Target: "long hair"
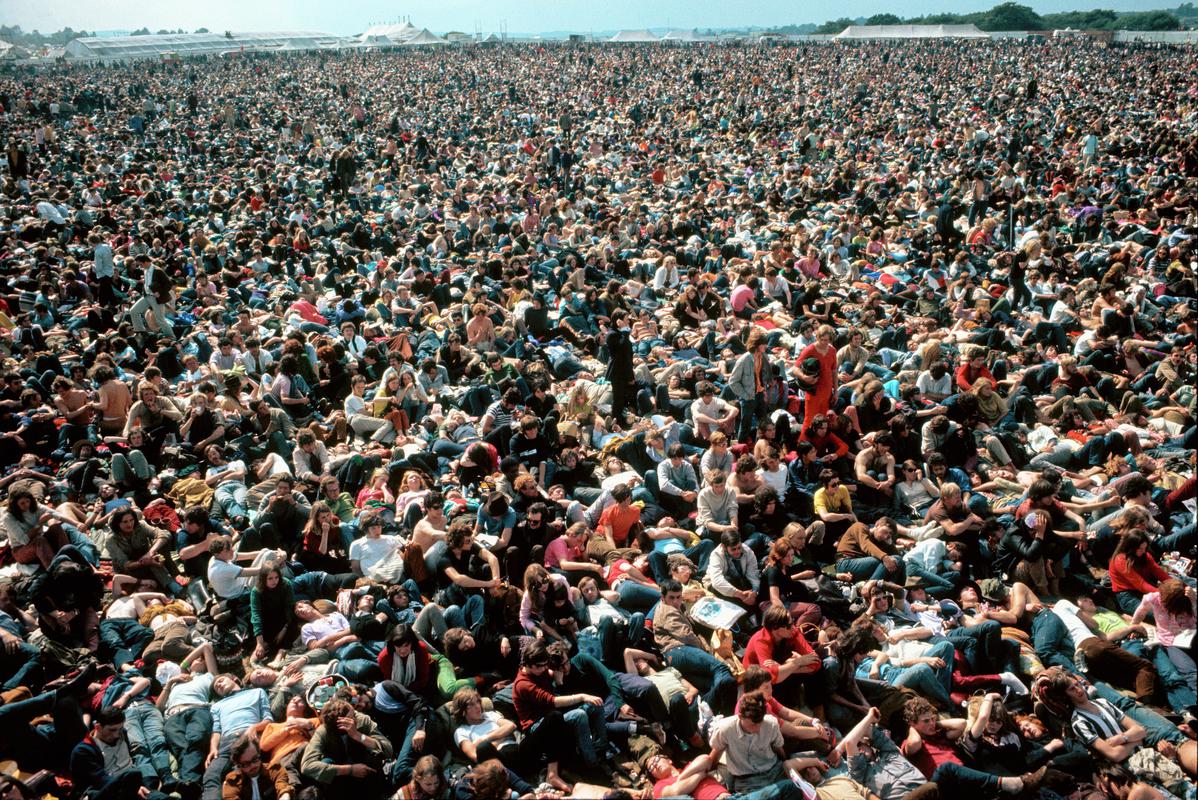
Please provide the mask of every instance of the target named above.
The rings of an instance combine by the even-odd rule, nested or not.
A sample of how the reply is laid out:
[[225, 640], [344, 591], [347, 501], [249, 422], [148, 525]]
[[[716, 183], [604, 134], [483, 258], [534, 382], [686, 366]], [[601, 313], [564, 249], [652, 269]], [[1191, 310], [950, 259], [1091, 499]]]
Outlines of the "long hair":
[[8, 512], [13, 516], [19, 519], [23, 518], [23, 513], [19, 508], [19, 500], [27, 498], [31, 501], [30, 514], [37, 508], [37, 502], [30, 491], [26, 489], [15, 489], [9, 495], [7, 505]]
[[538, 587], [542, 581], [553, 581], [544, 565], [534, 563], [527, 566], [524, 576], [524, 590], [534, 612], [540, 612], [542, 605], [542, 597]]
[[315, 533], [322, 513], [332, 513], [330, 506], [324, 500], [318, 500], [312, 504], [308, 520], [304, 529], [304, 534]]
[[1147, 564], [1147, 556], [1137, 556], [1137, 551], [1141, 545], [1147, 543], [1148, 539], [1146, 533], [1141, 530], [1132, 530], [1119, 541], [1114, 556], [1124, 555], [1131, 566], [1142, 567]]

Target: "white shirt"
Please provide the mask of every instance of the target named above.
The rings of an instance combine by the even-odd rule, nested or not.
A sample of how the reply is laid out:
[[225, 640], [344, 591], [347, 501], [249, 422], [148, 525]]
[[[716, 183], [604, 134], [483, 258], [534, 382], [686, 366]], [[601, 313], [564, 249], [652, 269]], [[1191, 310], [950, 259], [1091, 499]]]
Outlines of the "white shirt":
[[365, 537], [354, 540], [349, 548], [349, 560], [359, 562], [363, 574], [368, 573], [370, 569], [403, 543], [403, 539], [398, 536], [381, 536], [376, 539]]
[[1067, 600], [1057, 600], [1052, 609], [1053, 613], [1060, 618], [1068, 630], [1075, 647], [1080, 647], [1083, 642], [1091, 638], [1096, 638], [1096, 634], [1077, 616], [1080, 609], [1074, 604]]
[[223, 599], [231, 599], [239, 597], [249, 590], [250, 584], [250, 578], [240, 576], [244, 569], [231, 561], [224, 561], [215, 557], [210, 559], [207, 572], [209, 583], [214, 593]]
[[930, 372], [925, 370], [919, 374], [916, 380], [916, 385], [923, 394], [934, 394], [940, 396], [946, 396], [952, 393], [952, 374], [946, 371], [944, 375], [938, 380], [933, 377]]
[[[454, 741], [459, 747], [465, 742], [474, 742], [488, 735], [499, 728], [503, 719], [499, 712], [493, 711], [485, 711], [483, 715], [483, 721], [475, 725], [463, 724], [456, 728], [454, 735]], [[497, 748], [501, 748], [509, 744], [515, 744], [515, 739], [512, 735], [491, 743]]]

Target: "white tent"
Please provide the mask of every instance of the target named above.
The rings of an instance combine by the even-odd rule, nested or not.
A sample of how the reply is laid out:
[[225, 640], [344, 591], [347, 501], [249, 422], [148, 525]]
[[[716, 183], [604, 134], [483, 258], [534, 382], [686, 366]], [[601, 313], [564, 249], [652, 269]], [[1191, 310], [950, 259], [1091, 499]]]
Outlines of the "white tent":
[[26, 59], [30, 57], [30, 53], [24, 49], [9, 42], [0, 41], [0, 60], [13, 60]]
[[685, 42], [702, 42], [713, 41], [712, 37], [700, 36], [694, 29], [676, 30], [669, 31], [659, 39], [664, 42], [670, 41]]
[[413, 36], [400, 42], [403, 46], [440, 45], [446, 45], [451, 44], [446, 40], [437, 36], [426, 28], [421, 30]]
[[409, 22], [376, 25], [370, 27], [357, 38], [364, 41], [377, 41], [384, 38], [393, 41], [403, 41], [420, 33], [420, 29]]
[[1190, 30], [1186, 31], [1117, 31], [1114, 36], [1114, 42], [1129, 42], [1136, 41], [1175, 44], [1184, 44], [1189, 43], [1198, 44], [1198, 30]]
[[964, 25], [856, 25], [848, 27], [834, 38], [841, 40], [901, 39], [946, 38], [988, 38], [986, 33], [979, 30], [974, 24]]
[[612, 43], [641, 43], [658, 42], [660, 38], [647, 30], [621, 30], [610, 39], [608, 41]]

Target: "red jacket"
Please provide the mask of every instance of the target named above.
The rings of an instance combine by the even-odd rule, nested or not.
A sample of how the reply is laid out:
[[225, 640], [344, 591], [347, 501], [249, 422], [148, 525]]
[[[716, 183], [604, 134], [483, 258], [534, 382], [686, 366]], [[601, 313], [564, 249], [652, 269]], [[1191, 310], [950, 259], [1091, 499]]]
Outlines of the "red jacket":
[[1128, 559], [1126, 553], [1121, 553], [1114, 556], [1109, 565], [1109, 573], [1112, 591], [1116, 592], [1125, 591], [1134, 591], [1144, 594], [1156, 591], [1158, 582], [1166, 580], [1170, 577], [1166, 571], [1158, 565], [1151, 553], [1145, 553], [1146, 565], [1142, 570], [1137, 568]]

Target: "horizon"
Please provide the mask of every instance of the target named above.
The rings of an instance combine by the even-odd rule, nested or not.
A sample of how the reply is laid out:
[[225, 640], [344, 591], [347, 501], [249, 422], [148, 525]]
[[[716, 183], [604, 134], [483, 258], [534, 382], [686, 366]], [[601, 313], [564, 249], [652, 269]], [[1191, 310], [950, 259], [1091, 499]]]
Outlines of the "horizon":
[[[45, 35], [65, 29], [113, 34], [147, 28], [152, 31], [207, 28], [212, 32], [307, 31], [347, 36], [360, 34], [372, 25], [395, 23], [407, 18], [417, 27], [440, 33], [452, 31], [491, 33], [505, 30], [509, 36], [611, 33], [623, 29], [728, 29], [777, 28], [789, 25], [819, 25], [832, 19], [865, 17], [886, 12], [908, 17], [939, 13], [971, 13], [991, 9], [999, 0], [960, 0], [951, 4], [940, 0], [917, 0], [901, 5], [890, 0], [805, 3], [797, 9], [778, 0], [750, 0], [733, 8], [710, 1], [663, 0], [650, 6], [625, 0], [615, 0], [601, 8], [588, 3], [500, 0], [484, 3], [473, 0], [445, 0], [432, 8], [408, 8], [380, 0], [362, 0], [349, 7], [315, 0], [266, 0], [252, 6], [230, 0], [212, 0], [205, 8], [171, 3], [148, 7], [132, 0], [100, 0], [84, 3], [77, 0], [9, 1], [0, 14], [0, 23]], [[1024, 2], [1039, 14], [1110, 9], [1121, 13], [1175, 9], [1182, 1], [1111, 0], [1087, 3], [1076, 0], [1044, 0]]]

